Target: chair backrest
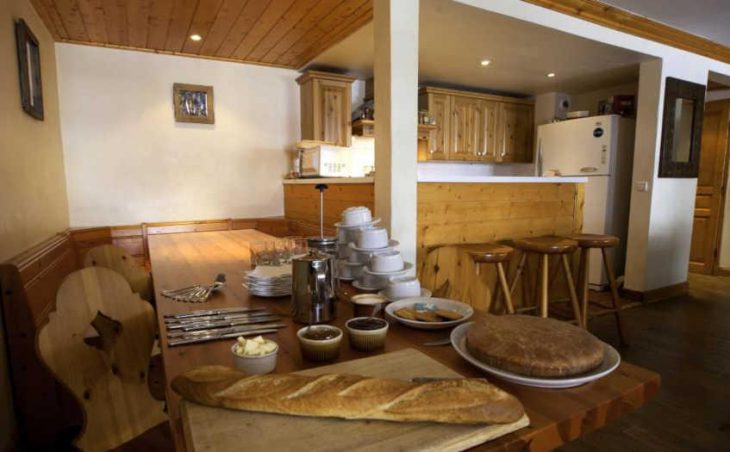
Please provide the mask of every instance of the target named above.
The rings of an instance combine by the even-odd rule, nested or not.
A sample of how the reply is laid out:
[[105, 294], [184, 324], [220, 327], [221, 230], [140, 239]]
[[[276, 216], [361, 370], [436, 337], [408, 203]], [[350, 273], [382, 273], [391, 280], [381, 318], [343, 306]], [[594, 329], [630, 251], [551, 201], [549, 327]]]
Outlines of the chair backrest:
[[148, 392], [147, 371], [155, 334], [155, 315], [152, 306], [135, 294], [122, 276], [113, 270], [97, 267], [89, 267], [70, 274], [61, 285], [57, 294], [56, 311], [50, 314], [49, 321], [41, 330], [38, 337], [38, 345], [41, 358], [53, 373], [76, 397], [84, 412], [85, 426], [74, 444], [84, 451], [109, 450], [126, 442], [166, 419], [162, 403], [154, 400]]
[[124, 249], [113, 245], [106, 244], [97, 246], [89, 250], [84, 258], [84, 267], [90, 267], [92, 266], [110, 268], [123, 276], [129, 284], [134, 292], [139, 294], [141, 298], [148, 301], [152, 301], [152, 287], [150, 274], [148, 273], [136, 263], [132, 257], [128, 255]]

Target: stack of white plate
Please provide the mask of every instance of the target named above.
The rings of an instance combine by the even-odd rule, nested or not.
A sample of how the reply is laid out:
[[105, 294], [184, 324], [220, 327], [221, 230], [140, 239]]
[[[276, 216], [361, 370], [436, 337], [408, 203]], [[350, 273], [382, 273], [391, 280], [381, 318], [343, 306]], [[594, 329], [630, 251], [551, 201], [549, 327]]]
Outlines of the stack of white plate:
[[292, 279], [292, 272], [291, 265], [281, 265], [279, 266], [257, 266], [254, 270], [245, 273], [243, 285], [255, 296], [264, 297], [281, 297], [291, 295]]

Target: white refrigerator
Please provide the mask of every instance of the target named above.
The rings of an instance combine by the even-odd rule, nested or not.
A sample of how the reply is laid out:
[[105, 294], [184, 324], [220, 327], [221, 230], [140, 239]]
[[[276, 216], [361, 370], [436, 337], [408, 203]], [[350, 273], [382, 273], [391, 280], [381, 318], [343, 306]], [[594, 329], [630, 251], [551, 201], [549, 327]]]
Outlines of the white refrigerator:
[[[538, 126], [538, 145], [537, 170], [540, 175], [585, 176], [589, 179], [585, 187], [585, 201], [583, 215], [583, 232], [616, 235], [621, 241], [618, 247], [608, 252], [617, 277], [624, 274], [631, 188], [635, 121], [615, 115], [605, 115], [569, 120]], [[592, 289], [603, 290], [608, 284], [599, 249], [593, 249], [590, 255], [589, 285]]]

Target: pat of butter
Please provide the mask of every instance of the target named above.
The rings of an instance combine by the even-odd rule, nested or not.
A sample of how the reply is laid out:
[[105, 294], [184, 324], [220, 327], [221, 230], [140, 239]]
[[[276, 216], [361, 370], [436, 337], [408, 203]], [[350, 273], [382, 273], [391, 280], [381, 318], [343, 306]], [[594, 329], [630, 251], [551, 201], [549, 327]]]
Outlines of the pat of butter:
[[277, 349], [277, 344], [270, 340], [265, 339], [261, 336], [257, 336], [256, 338], [250, 339], [246, 339], [243, 337], [239, 337], [234, 348], [235, 353], [240, 356], [262, 356], [271, 353]]

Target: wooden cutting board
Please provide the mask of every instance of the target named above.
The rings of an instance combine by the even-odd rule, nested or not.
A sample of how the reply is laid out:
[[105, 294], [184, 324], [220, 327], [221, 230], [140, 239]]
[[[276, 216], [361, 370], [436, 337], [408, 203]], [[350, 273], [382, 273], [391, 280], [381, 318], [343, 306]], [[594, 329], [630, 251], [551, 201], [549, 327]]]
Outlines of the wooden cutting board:
[[[462, 450], [502, 436], [529, 425], [527, 416], [512, 424], [477, 426], [452, 425], [431, 423], [404, 423], [381, 421], [356, 421], [326, 418], [313, 418], [261, 413], [253, 413], [208, 407], [185, 401], [181, 406], [187, 448], [191, 451], [285, 450], [330, 451], [353, 450], [363, 451], [402, 450], [434, 450], [443, 451]], [[459, 374], [415, 349], [407, 349], [399, 351], [297, 372], [306, 375], [317, 375], [325, 373], [342, 373], [409, 380], [414, 377], [460, 378]]]

